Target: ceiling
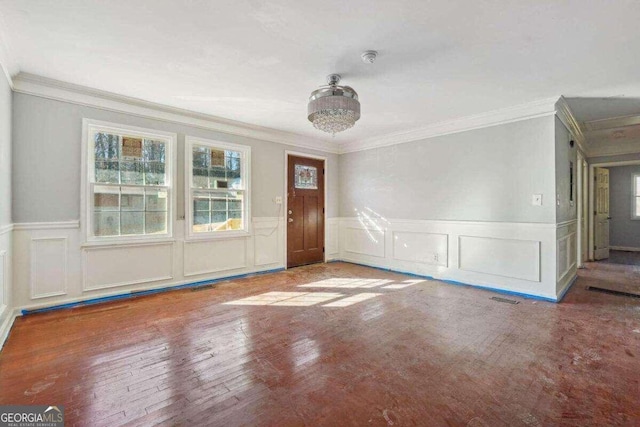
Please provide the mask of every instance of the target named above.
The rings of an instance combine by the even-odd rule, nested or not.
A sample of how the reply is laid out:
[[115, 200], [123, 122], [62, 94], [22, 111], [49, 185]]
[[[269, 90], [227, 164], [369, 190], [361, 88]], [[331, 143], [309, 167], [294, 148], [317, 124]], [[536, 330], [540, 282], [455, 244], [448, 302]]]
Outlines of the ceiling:
[[626, 97], [619, 96], [606, 98], [600, 97], [581, 97], [565, 98], [574, 117], [580, 126], [585, 138], [586, 148], [590, 156], [597, 156], [636, 153], [640, 152], [640, 97]]
[[[305, 117], [308, 94], [326, 81], [324, 76], [336, 72], [343, 76], [342, 82], [358, 91], [362, 105], [362, 118], [354, 128], [336, 136], [334, 141], [345, 144], [560, 95], [577, 98], [609, 96], [640, 97], [640, 55], [636, 54], [640, 41], [640, 1], [605, 2], [523, 0], [518, 2], [433, 0], [365, 0], [311, 2], [284, 0], [220, 0], [216, 1], [134, 0], [0, 0], [0, 25], [11, 72], [25, 72], [225, 118], [317, 138], [333, 139], [315, 130]], [[376, 63], [369, 65], [360, 61], [360, 53], [368, 48], [380, 51]]]

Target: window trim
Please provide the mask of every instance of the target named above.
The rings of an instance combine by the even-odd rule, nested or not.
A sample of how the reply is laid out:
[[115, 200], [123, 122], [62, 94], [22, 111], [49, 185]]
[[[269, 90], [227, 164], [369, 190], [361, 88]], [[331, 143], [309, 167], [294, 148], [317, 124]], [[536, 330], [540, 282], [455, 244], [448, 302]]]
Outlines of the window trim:
[[640, 221], [640, 215], [636, 215], [637, 209], [636, 204], [639, 202], [640, 196], [637, 196], [639, 188], [638, 187], [638, 179], [640, 178], [640, 174], [632, 174], [632, 183], [631, 206], [631, 220], [636, 220]]
[[[161, 242], [173, 239], [174, 223], [177, 217], [177, 194], [175, 182], [177, 174], [177, 134], [158, 130], [102, 121], [87, 118], [83, 118], [81, 160], [81, 216], [80, 221], [82, 234], [84, 242], [83, 246], [91, 246], [127, 244], [145, 242]], [[165, 140], [167, 144], [166, 185], [168, 192], [167, 198], [169, 205], [167, 211], [167, 233], [162, 234], [144, 235], [110, 236], [94, 236], [93, 230], [91, 194], [92, 186], [96, 184], [90, 176], [94, 171], [95, 166], [93, 156], [93, 139], [89, 136], [96, 130], [118, 133], [125, 133], [135, 136]]]
[[[192, 241], [212, 240], [245, 237], [251, 236], [252, 228], [251, 203], [251, 146], [236, 144], [186, 135], [185, 138], [185, 153], [184, 157], [185, 171], [184, 185], [185, 217], [185, 240]], [[230, 230], [212, 231], [197, 233], [193, 233], [193, 221], [192, 192], [195, 188], [192, 188], [193, 165], [192, 152], [194, 146], [203, 146], [205, 147], [237, 151], [242, 153], [241, 174], [245, 186], [244, 193], [243, 216], [245, 219], [244, 230]]]

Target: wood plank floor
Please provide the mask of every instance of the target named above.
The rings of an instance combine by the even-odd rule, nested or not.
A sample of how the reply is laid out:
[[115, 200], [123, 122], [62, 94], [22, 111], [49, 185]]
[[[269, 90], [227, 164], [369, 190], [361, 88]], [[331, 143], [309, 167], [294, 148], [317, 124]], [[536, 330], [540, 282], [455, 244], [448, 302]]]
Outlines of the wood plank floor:
[[511, 297], [521, 303], [514, 305], [491, 300], [492, 292], [434, 281], [417, 282], [414, 277], [343, 263], [310, 266], [221, 283], [212, 289], [176, 291], [129, 300], [18, 318], [0, 357], [0, 403], [64, 405], [68, 425], [91, 426], [141, 425], [378, 426], [535, 426], [640, 425], [640, 300], [586, 291], [585, 286], [598, 282], [598, 265], [580, 272], [581, 276], [561, 304]]

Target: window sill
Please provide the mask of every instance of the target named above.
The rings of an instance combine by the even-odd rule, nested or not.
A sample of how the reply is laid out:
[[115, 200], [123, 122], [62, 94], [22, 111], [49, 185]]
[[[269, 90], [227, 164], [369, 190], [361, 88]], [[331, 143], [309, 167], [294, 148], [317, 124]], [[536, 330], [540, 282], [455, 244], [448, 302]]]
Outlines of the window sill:
[[195, 242], [210, 241], [230, 239], [243, 238], [247, 238], [253, 235], [248, 231], [234, 231], [232, 232], [204, 233], [201, 235], [188, 235], [185, 239], [185, 241], [190, 242]]
[[105, 247], [115, 247], [138, 246], [153, 245], [171, 243], [175, 243], [176, 239], [166, 237], [168, 238], [146, 239], [131, 239], [123, 240], [101, 241], [89, 241], [82, 244], [80, 248]]

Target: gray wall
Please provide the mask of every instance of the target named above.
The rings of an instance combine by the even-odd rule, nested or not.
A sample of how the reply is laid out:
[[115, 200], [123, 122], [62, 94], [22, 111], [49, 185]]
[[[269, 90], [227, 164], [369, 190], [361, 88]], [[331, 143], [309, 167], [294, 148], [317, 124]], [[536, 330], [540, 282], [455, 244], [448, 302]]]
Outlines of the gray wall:
[[10, 224], [11, 222], [11, 152], [12, 92], [8, 83], [4, 75], [0, 75], [0, 227]]
[[328, 160], [327, 193], [327, 217], [335, 217], [338, 213], [338, 166], [337, 155], [324, 153], [207, 130], [194, 127], [150, 119], [57, 101], [15, 92], [13, 115], [13, 221], [17, 223], [26, 222], [46, 222], [76, 220], [80, 218], [80, 191], [82, 119], [87, 118], [171, 132], [178, 134], [178, 163], [177, 198], [178, 218], [184, 215], [184, 139], [187, 135], [252, 146], [252, 215], [258, 217], [271, 217], [284, 215], [284, 210], [273, 203], [273, 198], [284, 195], [284, 150], [291, 150], [326, 156]]
[[[555, 121], [556, 136], [555, 157], [556, 191], [556, 222], [559, 223], [566, 221], [577, 219], [577, 179], [578, 175], [577, 168], [577, 143], [572, 148], [569, 143], [572, 138], [570, 133], [561, 121], [556, 116]], [[573, 203], [570, 202], [570, 192], [571, 188], [570, 171], [570, 162], [573, 162]]]
[[[340, 216], [354, 217], [357, 210], [368, 208], [387, 218], [556, 223], [554, 157], [555, 127], [554, 117], [543, 117], [391, 146], [340, 155]], [[543, 206], [531, 206], [532, 194], [543, 194]]]
[[632, 177], [635, 174], [640, 174], [640, 165], [632, 166], [613, 167], [609, 168], [610, 172], [610, 214], [611, 218], [610, 225], [610, 246], [617, 246], [640, 248], [640, 220], [631, 220], [632, 204], [632, 194], [633, 190]]

